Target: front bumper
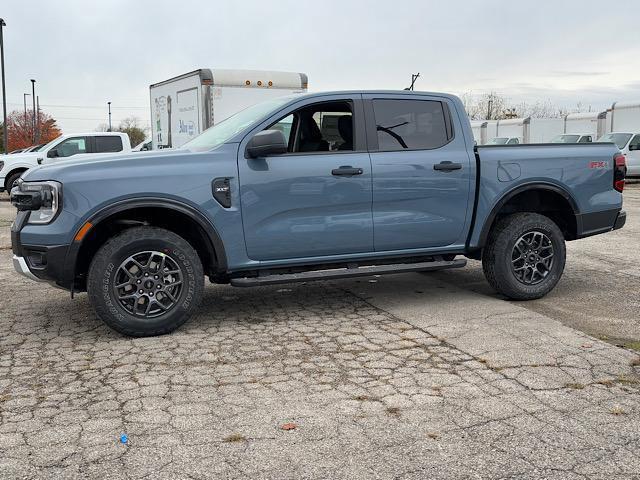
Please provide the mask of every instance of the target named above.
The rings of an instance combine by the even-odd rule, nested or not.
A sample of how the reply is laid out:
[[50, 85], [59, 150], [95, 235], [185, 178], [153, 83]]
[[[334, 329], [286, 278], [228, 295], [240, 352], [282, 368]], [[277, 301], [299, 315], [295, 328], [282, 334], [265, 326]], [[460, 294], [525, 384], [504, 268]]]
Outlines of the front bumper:
[[70, 249], [70, 245], [39, 245], [23, 244], [21, 240], [21, 230], [27, 223], [29, 212], [19, 212], [11, 228], [11, 237], [14, 269], [19, 273], [32, 280], [48, 283], [67, 290], [71, 289], [73, 278], [73, 268], [66, 259]]
[[29, 269], [25, 259], [14, 254], [13, 257], [13, 264], [15, 271], [32, 280], [37, 281], [44, 281], [34, 275]]

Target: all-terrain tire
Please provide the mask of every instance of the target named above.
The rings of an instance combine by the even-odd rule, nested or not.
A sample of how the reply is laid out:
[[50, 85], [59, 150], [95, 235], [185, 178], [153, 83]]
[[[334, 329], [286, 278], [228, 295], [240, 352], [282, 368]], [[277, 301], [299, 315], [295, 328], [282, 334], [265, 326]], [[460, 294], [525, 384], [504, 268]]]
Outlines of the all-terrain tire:
[[[128, 229], [107, 241], [94, 256], [89, 269], [87, 283], [88, 296], [97, 316], [113, 329], [125, 335], [139, 337], [162, 335], [173, 331], [187, 321], [196, 310], [202, 299], [204, 286], [203, 268], [198, 254], [186, 240], [171, 231], [155, 227], [143, 226]], [[145, 293], [147, 301], [163, 299], [163, 304], [171, 303], [171, 307], [164, 311], [157, 302], [152, 306], [160, 312], [154, 316], [141, 317], [139, 312], [132, 312], [133, 307], [130, 300], [123, 300], [118, 296], [125, 297], [127, 292], [116, 287], [116, 280], [119, 285], [123, 278], [131, 278], [130, 282], [133, 286], [124, 287], [132, 290], [135, 296], [149, 279], [149, 293]], [[141, 258], [147, 256], [146, 252], [156, 252], [154, 260], [150, 258], [147, 265], [143, 265], [143, 260], [139, 260], [140, 269], [132, 268], [139, 276], [134, 275], [122, 265], [132, 265]], [[182, 281], [172, 280], [170, 294], [175, 294], [175, 303], [163, 294], [159, 297], [154, 287], [161, 293], [167, 278], [178, 279]], [[158, 267], [158, 259], [164, 258], [161, 265], [170, 264], [174, 272], [180, 270], [180, 274], [169, 275], [169, 267]], [[153, 270], [149, 277], [143, 268], [157, 268], [159, 280], [154, 280]], [[168, 274], [161, 275], [160, 268]], [[145, 308], [144, 299], [140, 301]]]
[[[540, 214], [532, 213], [516, 213], [500, 219], [492, 229], [482, 255], [482, 263], [485, 276], [490, 285], [498, 292], [514, 300], [528, 300], [541, 298], [552, 290], [561, 278], [564, 269], [566, 258], [566, 250], [564, 237], [558, 226], [549, 218]], [[553, 258], [549, 269], [543, 268], [544, 276], [535, 283], [528, 284], [526, 280], [519, 278], [515, 268], [522, 266], [524, 262], [513, 263], [520, 251], [516, 249], [516, 242], [525, 237], [537, 232], [545, 236], [552, 249]], [[537, 255], [536, 249], [532, 248], [531, 256]]]

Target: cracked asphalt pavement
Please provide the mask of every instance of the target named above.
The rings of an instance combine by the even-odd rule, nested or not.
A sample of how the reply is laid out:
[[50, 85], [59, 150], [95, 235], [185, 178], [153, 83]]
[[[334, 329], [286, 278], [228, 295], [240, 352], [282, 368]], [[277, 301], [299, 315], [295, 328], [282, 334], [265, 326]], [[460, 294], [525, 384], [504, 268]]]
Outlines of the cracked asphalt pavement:
[[[601, 340], [621, 337], [628, 345], [640, 339], [637, 264], [624, 259], [638, 259], [640, 188], [632, 186], [625, 199], [630, 228], [570, 245], [565, 276], [555, 292], [542, 301], [522, 303], [504, 301], [481, 282], [476, 262], [461, 271], [402, 275], [247, 289], [208, 285], [200, 312], [173, 335], [133, 340], [112, 332], [95, 317], [84, 294], [70, 300], [68, 293], [26, 280], [12, 271], [8, 228], [13, 212], [3, 196], [0, 207], [0, 478], [216, 478], [296, 479], [333, 478], [455, 479], [459, 478], [640, 479], [640, 357], [637, 352]], [[615, 299], [621, 301], [618, 311], [606, 312]], [[590, 313], [586, 323], [576, 311]]]

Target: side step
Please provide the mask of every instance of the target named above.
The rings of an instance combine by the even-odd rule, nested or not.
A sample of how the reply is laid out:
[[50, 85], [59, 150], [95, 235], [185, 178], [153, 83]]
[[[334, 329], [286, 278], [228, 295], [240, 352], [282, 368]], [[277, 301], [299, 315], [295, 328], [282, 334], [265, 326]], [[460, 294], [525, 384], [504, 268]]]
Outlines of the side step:
[[231, 280], [231, 286], [242, 287], [260, 286], [286, 283], [291, 283], [356, 277], [373, 275], [392, 274], [422, 271], [429, 271], [464, 267], [467, 263], [466, 259], [455, 259], [451, 261], [434, 261], [406, 264], [375, 265], [359, 267], [312, 271], [289, 274], [272, 274], [254, 277], [236, 278]]

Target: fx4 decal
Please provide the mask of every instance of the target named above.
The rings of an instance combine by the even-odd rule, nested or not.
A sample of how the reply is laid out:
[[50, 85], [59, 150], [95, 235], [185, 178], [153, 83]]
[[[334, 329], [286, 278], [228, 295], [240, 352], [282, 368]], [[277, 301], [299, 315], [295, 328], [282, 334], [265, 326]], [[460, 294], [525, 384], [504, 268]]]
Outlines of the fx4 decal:
[[591, 161], [589, 164], [589, 168], [592, 169], [599, 169], [606, 168], [607, 164], [607, 162], [603, 161]]

